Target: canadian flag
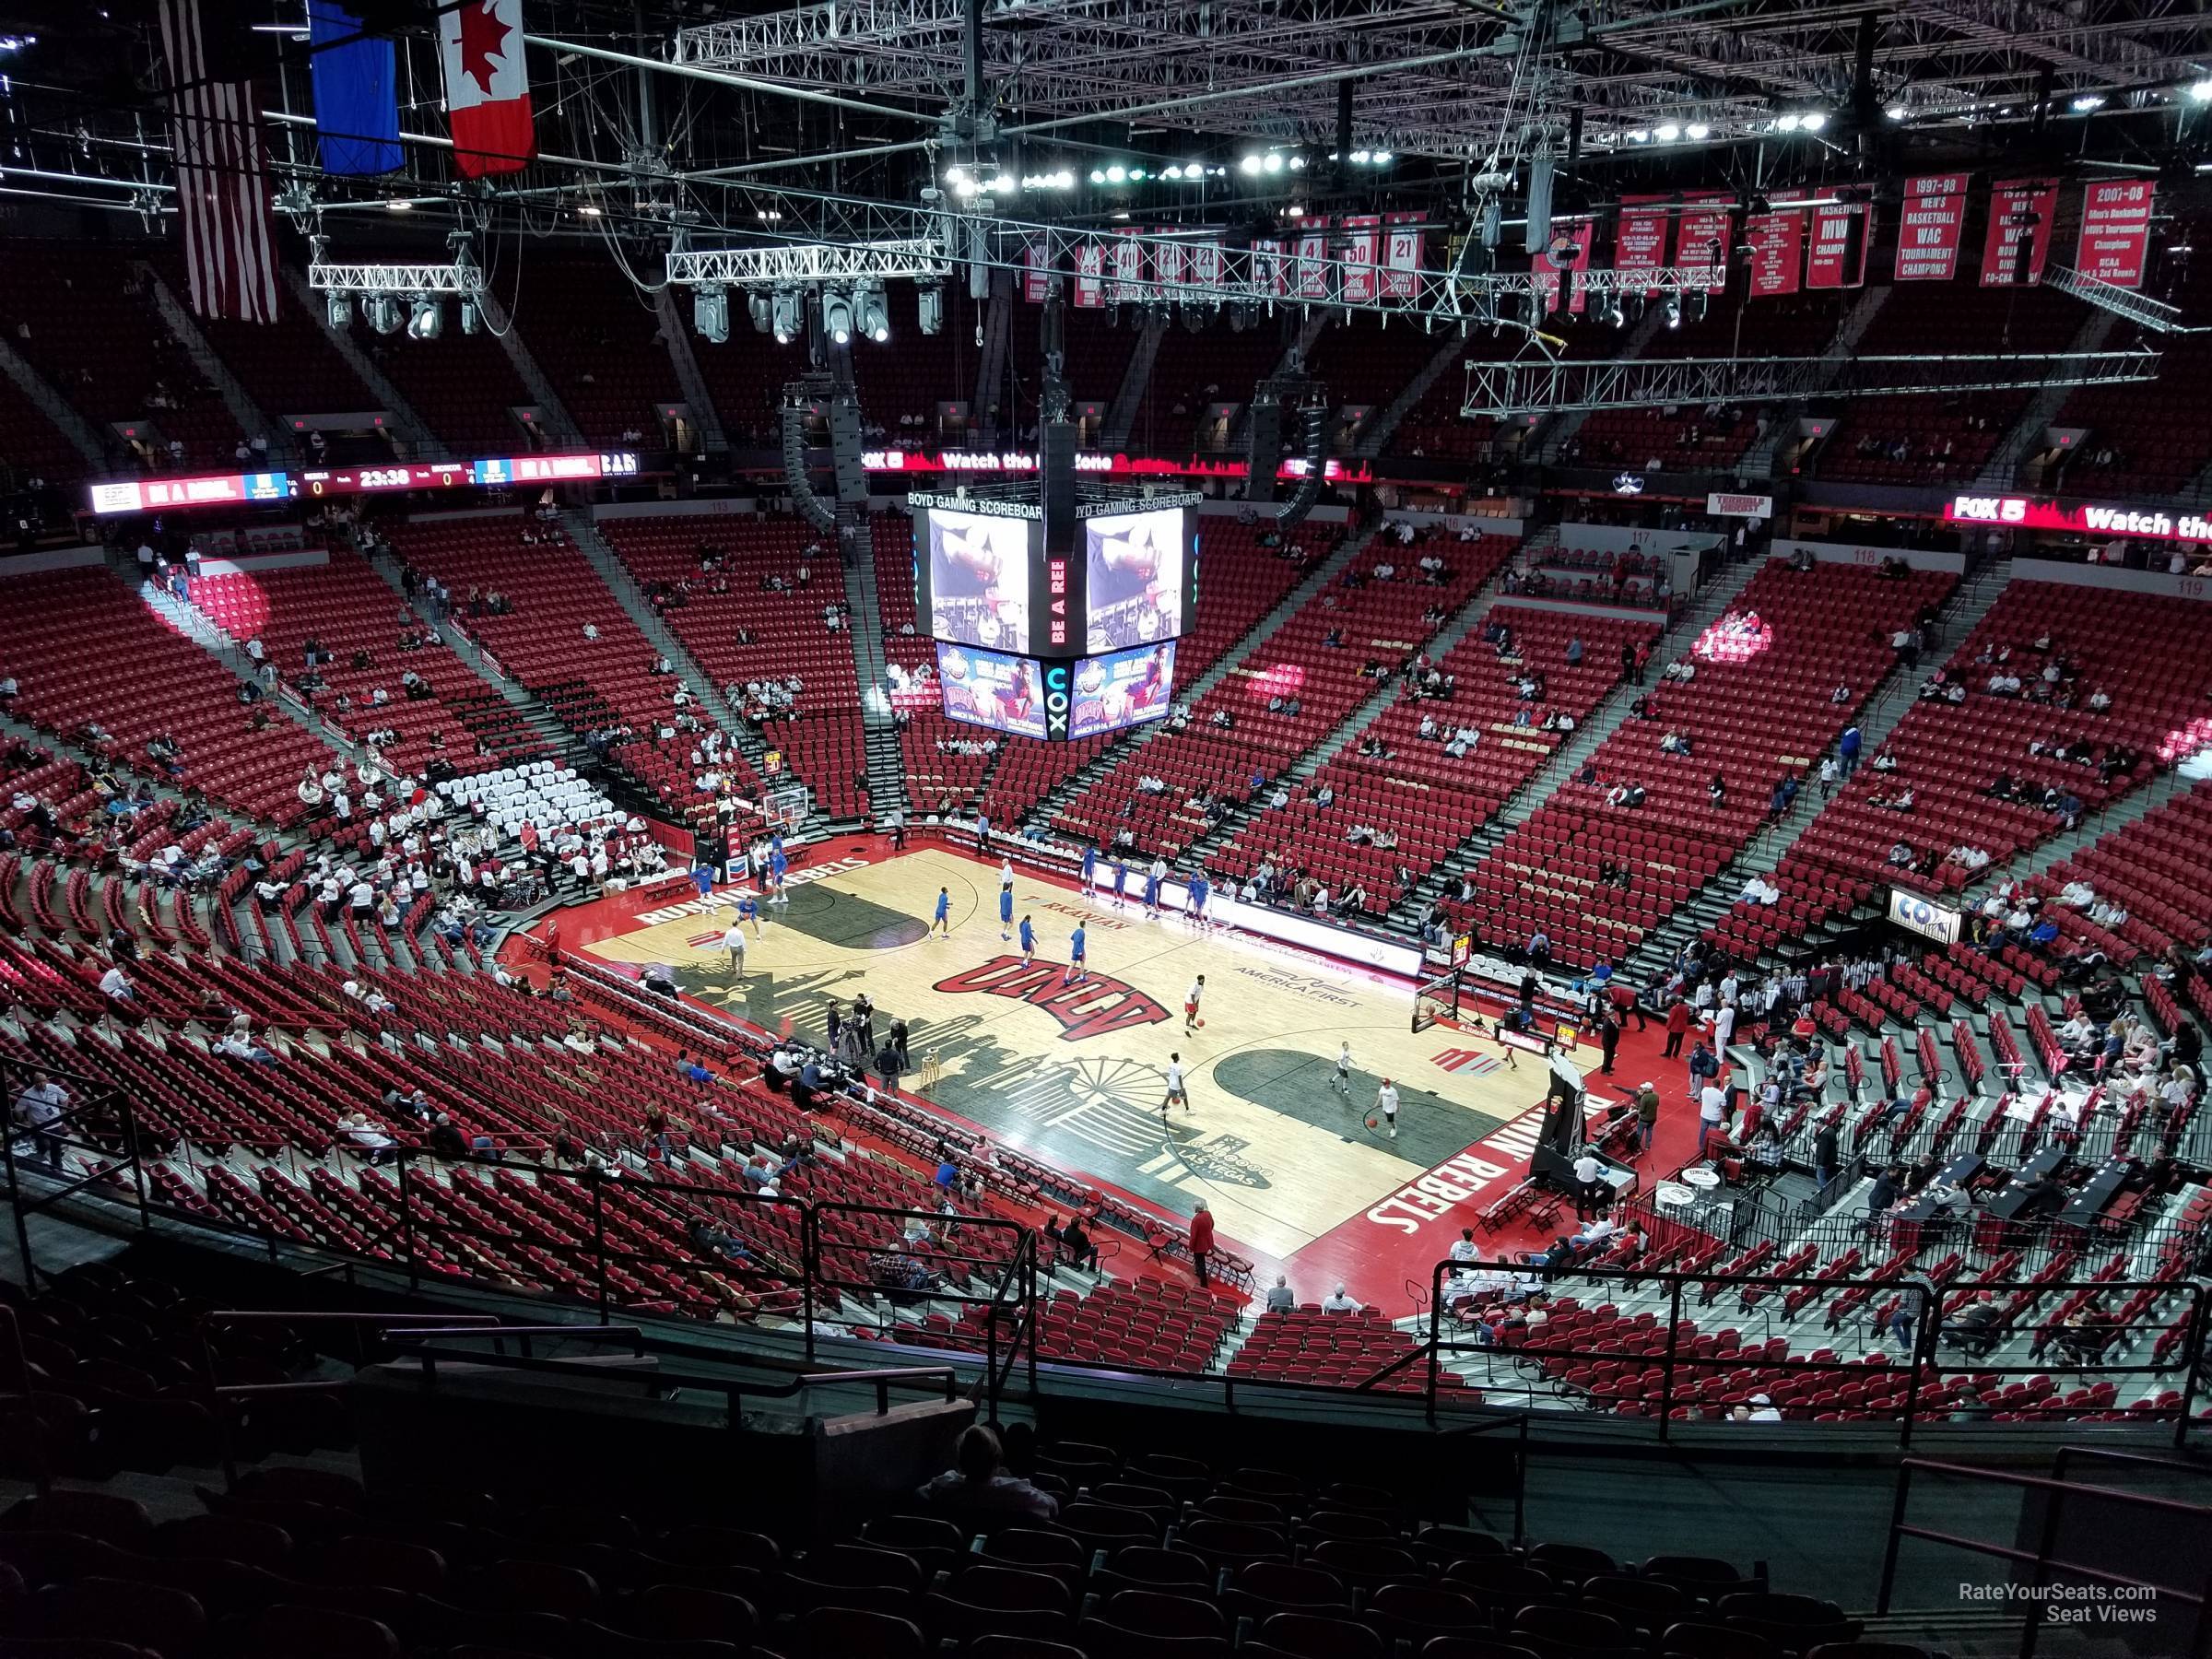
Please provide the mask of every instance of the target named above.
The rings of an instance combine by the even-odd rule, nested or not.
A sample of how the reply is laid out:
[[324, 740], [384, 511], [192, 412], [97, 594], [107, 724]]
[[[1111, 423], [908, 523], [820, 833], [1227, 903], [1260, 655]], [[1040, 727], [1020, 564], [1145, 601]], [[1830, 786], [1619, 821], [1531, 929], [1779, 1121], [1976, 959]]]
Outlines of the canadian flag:
[[518, 172], [535, 155], [533, 112], [525, 61], [521, 0], [463, 0], [441, 14], [441, 57], [446, 98], [457, 164], [464, 177], [477, 178]]

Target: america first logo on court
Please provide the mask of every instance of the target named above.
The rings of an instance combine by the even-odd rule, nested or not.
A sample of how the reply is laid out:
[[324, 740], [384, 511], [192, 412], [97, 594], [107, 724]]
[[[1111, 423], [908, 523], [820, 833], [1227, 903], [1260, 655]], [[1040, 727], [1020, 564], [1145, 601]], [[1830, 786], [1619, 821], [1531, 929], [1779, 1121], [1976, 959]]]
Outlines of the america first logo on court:
[[1064, 982], [1064, 971], [1060, 965], [1042, 962], [1026, 963], [1018, 956], [997, 955], [975, 968], [936, 982], [934, 989], [947, 994], [980, 993], [1025, 1001], [1049, 1013], [1063, 1026], [1062, 1040], [1071, 1041], [1167, 1020], [1169, 1012], [1159, 1001], [1116, 979], [1093, 974], [1073, 984]]

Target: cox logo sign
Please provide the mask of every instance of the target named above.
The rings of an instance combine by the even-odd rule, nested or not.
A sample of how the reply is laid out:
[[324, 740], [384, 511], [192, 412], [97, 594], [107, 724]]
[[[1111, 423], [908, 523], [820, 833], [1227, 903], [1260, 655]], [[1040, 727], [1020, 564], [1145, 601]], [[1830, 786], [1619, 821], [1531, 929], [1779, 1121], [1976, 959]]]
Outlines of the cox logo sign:
[[1890, 894], [1889, 919], [1895, 924], [1932, 939], [1946, 943], [1957, 942], [1960, 930], [1960, 913], [1957, 910], [1932, 902], [1917, 894], [1893, 888]]
[[1043, 665], [1042, 677], [1044, 688], [1043, 704], [1046, 724], [1046, 735], [1049, 740], [1065, 740], [1068, 735], [1071, 677], [1070, 666], [1064, 663], [1048, 663]]
[[1983, 523], [2019, 524], [2027, 519], [2029, 503], [2024, 498], [1999, 497], [1959, 496], [1954, 499], [1951, 512], [1953, 519]]

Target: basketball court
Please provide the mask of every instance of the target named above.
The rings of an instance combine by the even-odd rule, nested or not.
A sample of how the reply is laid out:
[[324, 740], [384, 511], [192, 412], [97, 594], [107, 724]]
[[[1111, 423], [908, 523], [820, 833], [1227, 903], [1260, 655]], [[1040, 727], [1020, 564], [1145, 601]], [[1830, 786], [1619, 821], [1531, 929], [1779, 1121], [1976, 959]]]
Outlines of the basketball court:
[[[913, 1069], [900, 1086], [1020, 1149], [1182, 1219], [1205, 1197], [1224, 1237], [1268, 1273], [1286, 1264], [1305, 1296], [1327, 1290], [1299, 1277], [1346, 1278], [1357, 1293], [1394, 1299], [1526, 1165], [1520, 1119], [1544, 1093], [1543, 1062], [1448, 1026], [1413, 1033], [1411, 985], [1286, 946], [1198, 926], [1177, 915], [1147, 922], [1135, 900], [1124, 908], [1017, 867], [1013, 919], [1030, 918], [1038, 944], [1033, 966], [1000, 934], [998, 865], [935, 845], [891, 854], [865, 837], [817, 847], [813, 864], [792, 872], [788, 905], [769, 905], [737, 978], [720, 942], [740, 887], [721, 888], [704, 907], [681, 889], [654, 900], [621, 894], [559, 914], [563, 944], [618, 965], [669, 964], [690, 998], [825, 1044], [829, 1004], [870, 995], [879, 1035], [894, 1017], [908, 1020]], [[1386, 1075], [1400, 1091], [1397, 1137], [1366, 1124]], [[1181, 1053], [1189, 1106], [1162, 1113], [1170, 1062]], [[1089, 974], [1068, 982], [1070, 934], [1085, 926]], [[1204, 1029], [1185, 1033], [1184, 996], [1202, 973]], [[949, 894], [950, 936], [930, 935], [939, 888]], [[1354, 1062], [1347, 1091], [1335, 1087], [1338, 1045], [1348, 1041]]]

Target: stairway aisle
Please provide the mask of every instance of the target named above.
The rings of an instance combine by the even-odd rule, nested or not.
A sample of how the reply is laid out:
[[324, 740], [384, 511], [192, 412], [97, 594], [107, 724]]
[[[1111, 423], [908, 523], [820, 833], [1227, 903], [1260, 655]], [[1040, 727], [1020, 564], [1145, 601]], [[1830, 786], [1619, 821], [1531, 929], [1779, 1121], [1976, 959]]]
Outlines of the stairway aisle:
[[[1762, 827], [1727, 864], [1663, 925], [1649, 935], [1623, 962], [1630, 978], [1655, 975], [1665, 968], [1684, 946], [1726, 914], [1748, 876], [1773, 871], [1827, 804], [1816, 788], [1805, 787], [1787, 815]], [[1923, 668], [1909, 669], [1897, 664], [1861, 709], [1857, 718], [1865, 755], [1875, 755], [1914, 703]], [[1998, 562], [1956, 588], [1936, 617], [1941, 639], [1956, 644], [1969, 637], [1999, 596], [2011, 574], [2009, 560]]]
[[865, 761], [871, 807], [878, 822], [888, 811], [908, 811], [902, 753], [888, 699], [888, 660], [882, 633], [881, 606], [874, 563], [872, 538], [864, 537], [869, 544], [860, 556], [847, 560], [844, 571], [852, 615], [847, 628], [860, 693]]
[[[1388, 915], [1392, 924], [1410, 930], [1463, 870], [1475, 867], [1514, 830], [1526, 821], [1599, 746], [1629, 719], [1639, 688], [1624, 679], [1580, 727], [1577, 732], [1486, 821], [1400, 900]], [[1670, 628], [1654, 641], [1650, 660], [1660, 665], [1679, 655], [1708, 625], [1723, 614], [1764, 564], [1762, 558], [1744, 559], [1708, 584]], [[1529, 545], [1542, 546], [1547, 533], [1556, 541], [1556, 529], [1549, 529]]]

